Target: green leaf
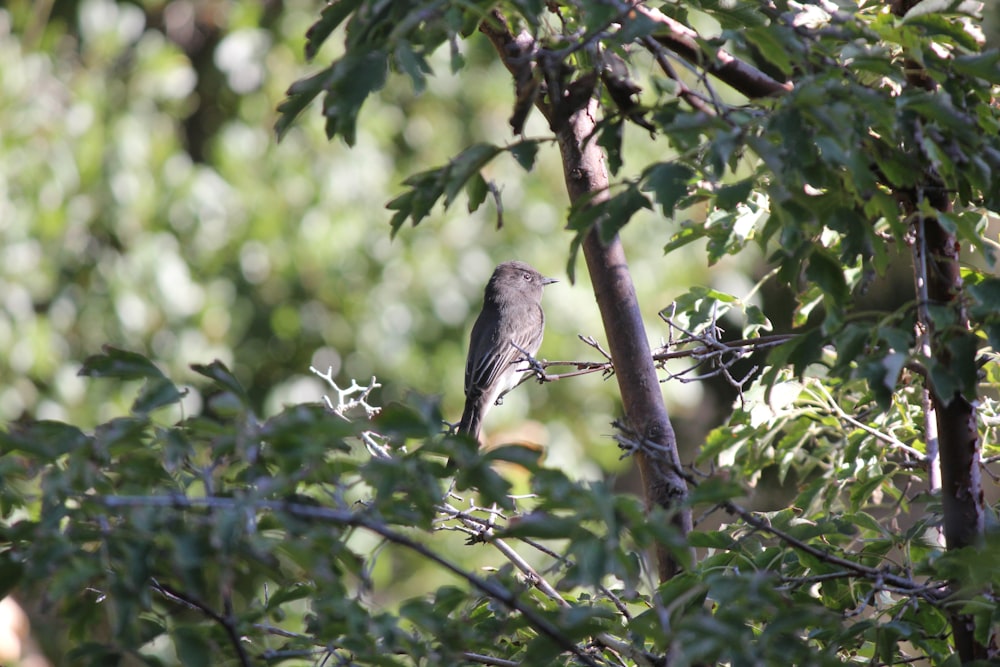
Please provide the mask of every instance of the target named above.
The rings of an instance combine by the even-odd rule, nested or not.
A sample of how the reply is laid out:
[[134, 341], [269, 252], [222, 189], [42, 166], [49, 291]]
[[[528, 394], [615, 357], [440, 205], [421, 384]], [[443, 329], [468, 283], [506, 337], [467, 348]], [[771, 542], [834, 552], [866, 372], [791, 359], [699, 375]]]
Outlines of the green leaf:
[[210, 667], [213, 663], [212, 657], [215, 653], [208, 641], [205, 632], [197, 626], [180, 626], [174, 630], [173, 635], [174, 645], [179, 661], [187, 667]]
[[889, 475], [877, 475], [870, 478], [852, 484], [850, 488], [850, 495], [851, 511], [856, 512], [865, 507], [869, 506], [872, 494], [877, 489], [887, 482]]
[[248, 408], [250, 403], [248, 395], [238, 380], [221, 361], [217, 360], [208, 365], [194, 364], [190, 367], [197, 373], [214, 381], [218, 386], [232, 394], [243, 408]]
[[447, 209], [459, 192], [474, 175], [478, 175], [481, 168], [491, 161], [502, 149], [494, 145], [480, 142], [469, 147], [452, 159], [445, 174], [445, 181], [444, 190], [445, 200], [444, 204]]
[[700, 0], [699, 7], [718, 21], [723, 29], [744, 29], [750, 26], [763, 26], [767, 24], [766, 14], [753, 5], [734, 2], [727, 0]]
[[488, 184], [481, 174], [476, 172], [469, 180], [466, 186], [466, 192], [468, 199], [468, 209], [469, 213], [476, 211], [482, 204], [485, 200], [489, 191]]
[[292, 585], [270, 592], [267, 598], [266, 610], [271, 611], [277, 609], [284, 604], [298, 600], [308, 598], [316, 593], [316, 588], [312, 584], [301, 582], [295, 582]]
[[903, 17], [903, 23], [917, 17], [934, 14], [953, 14], [977, 17], [981, 9], [979, 1], [961, 0], [920, 0], [908, 9]]
[[6, 431], [0, 431], [0, 452], [20, 451], [53, 460], [87, 445], [92, 439], [75, 426], [56, 421], [41, 420], [41, 421], [11, 423]]
[[985, 318], [1000, 313], [1000, 278], [992, 277], [987, 277], [977, 283], [967, 287], [967, 291], [972, 300], [972, 304], [970, 308], [970, 314], [978, 318]]
[[915, 184], [919, 171], [913, 168], [913, 161], [897, 151], [886, 152], [874, 151], [872, 156], [881, 171], [894, 187], [909, 187]]
[[148, 378], [161, 379], [165, 376], [148, 358], [140, 354], [106, 345], [102, 347], [103, 353], [87, 357], [77, 375], [88, 377], [108, 377], [126, 380], [144, 379]]
[[322, 111], [326, 119], [325, 133], [329, 139], [339, 135], [349, 147], [356, 143], [356, 127], [358, 115], [363, 104], [370, 94], [382, 88], [385, 84], [388, 67], [388, 58], [386, 53], [380, 50], [375, 49], [367, 51], [348, 51], [340, 60], [335, 63], [328, 78], [324, 83], [325, 93]]
[[406, 179], [403, 183], [411, 189], [392, 200], [386, 205], [386, 209], [398, 211], [391, 220], [391, 233], [393, 238], [406, 220], [410, 219], [415, 227], [427, 215], [443, 193], [445, 179], [450, 166], [446, 166], [418, 173]]
[[688, 502], [693, 505], [701, 504], [712, 505], [724, 502], [745, 495], [744, 489], [737, 482], [725, 480], [719, 477], [711, 477], [698, 484], [689, 495]]
[[334, 451], [349, 452], [351, 447], [344, 440], [357, 432], [353, 423], [343, 420], [317, 404], [312, 405], [292, 405], [262, 424], [259, 429], [260, 437], [267, 442], [269, 449], [277, 458], [281, 466], [289, 473], [294, 473], [300, 465], [321, 461], [328, 452]]
[[754, 183], [754, 179], [748, 178], [733, 184], [724, 186], [718, 189], [716, 196], [716, 205], [723, 210], [730, 211], [736, 208], [737, 205], [746, 201], [752, 191]]
[[600, 238], [606, 244], [630, 221], [634, 214], [640, 210], [652, 208], [648, 199], [636, 187], [629, 187], [623, 192], [602, 203], [601, 208], [606, 216], [600, 221], [599, 228]]
[[693, 242], [706, 237], [706, 228], [702, 225], [693, 223], [689, 221], [684, 223], [682, 227], [663, 248], [663, 254], [666, 255], [686, 246]]
[[1000, 49], [992, 49], [984, 53], [968, 55], [961, 55], [954, 57], [951, 61], [951, 67], [956, 71], [965, 75], [980, 78], [991, 84], [1000, 84]]
[[745, 28], [742, 35], [755, 46], [766, 60], [776, 67], [785, 76], [791, 75], [793, 71], [791, 56], [780, 39], [773, 32], [778, 29], [775, 25]]
[[[967, 50], [976, 51], [981, 48], [974, 32], [968, 30], [964, 24], [949, 17], [933, 13], [915, 14], [911, 15], [911, 10], [903, 20], [907, 26], [920, 26], [926, 31], [926, 35], [932, 37], [944, 37], [949, 38], [956, 44]], [[913, 9], [929, 4], [928, 0], [924, 0]], [[939, 0], [944, 3], [950, 0]], [[929, 0], [935, 2], [938, 0]]]
[[322, 10], [320, 19], [309, 28], [306, 34], [305, 57], [310, 61], [316, 56], [321, 46], [334, 30], [353, 12], [361, 5], [362, 0], [333, 0]]
[[543, 539], [552, 539], [569, 538], [586, 532], [582, 527], [578, 518], [571, 516], [557, 516], [542, 512], [534, 512], [518, 517], [516, 521], [511, 521], [503, 532], [503, 536], [516, 537], [527, 537]]
[[834, 255], [827, 250], [817, 246], [812, 249], [806, 270], [806, 277], [820, 287], [824, 294], [824, 298], [830, 298], [836, 305], [844, 306], [849, 293], [844, 275], [844, 268]]
[[146, 381], [139, 395], [132, 404], [131, 411], [136, 414], [147, 414], [159, 408], [179, 402], [184, 395], [174, 383], [165, 378], [151, 378]]
[[391, 402], [383, 408], [374, 421], [376, 427], [380, 433], [386, 436], [402, 440], [427, 438], [437, 434], [441, 428], [441, 419], [434, 419], [416, 406], [397, 402]]
[[655, 201], [660, 205], [665, 216], [671, 216], [678, 202], [688, 194], [689, 185], [694, 175], [694, 171], [685, 165], [675, 162], [655, 164], [644, 172], [642, 179], [644, 190], [651, 190], [654, 194]]
[[409, 76], [414, 87], [414, 92], [418, 95], [424, 91], [426, 87], [427, 74], [432, 73], [432, 69], [422, 54], [415, 52], [407, 41], [401, 41], [397, 46], [394, 52], [394, 61], [399, 69]]
[[14, 560], [11, 556], [10, 551], [0, 552], [0, 600], [4, 599], [18, 584], [23, 574], [24, 570], [23, 564]]
[[490, 449], [484, 453], [483, 459], [487, 461], [500, 461], [510, 463], [514, 463], [530, 469], [534, 469], [538, 467], [541, 453], [538, 449], [516, 444], [510, 444]]
[[124, 656], [119, 652], [101, 643], [90, 641], [86, 641], [72, 647], [67, 653], [66, 658], [68, 664], [79, 665], [86, 667], [117, 667], [121, 662]]
[[707, 548], [723, 550], [731, 549], [734, 545], [734, 540], [732, 536], [723, 531], [712, 531], [708, 532], [702, 531], [691, 531], [688, 536], [688, 540], [691, 546], [697, 548]]
[[455, 478], [457, 490], [477, 489], [485, 506], [494, 503], [506, 509], [510, 510], [514, 508], [513, 501], [510, 497], [511, 489], [511, 483], [495, 471], [484, 459], [480, 459], [473, 466], [461, 466]]
[[524, 170], [530, 172], [533, 168], [538, 150], [538, 142], [531, 140], [523, 140], [507, 148]]
[[95, 440], [101, 448], [112, 450], [121, 445], [124, 451], [141, 449], [145, 446], [147, 439], [147, 431], [150, 425], [149, 421], [146, 417], [133, 416], [129, 417], [118, 417], [99, 425], [95, 430]]
[[624, 123], [619, 120], [614, 122], [607, 122], [603, 123], [598, 136], [598, 145], [604, 149], [607, 156], [608, 164], [608, 168], [612, 176], [617, 175], [622, 165], [622, 146], [624, 135]]
[[625, 15], [624, 19], [620, 23], [621, 28], [615, 37], [622, 43], [631, 42], [653, 34], [662, 28], [661, 24], [641, 12], [631, 11]]
[[332, 68], [328, 68], [315, 75], [295, 82], [287, 91], [285, 100], [280, 103], [277, 108], [279, 116], [275, 124], [275, 131], [279, 141], [283, 138], [295, 122], [300, 113], [323, 91], [331, 78]]

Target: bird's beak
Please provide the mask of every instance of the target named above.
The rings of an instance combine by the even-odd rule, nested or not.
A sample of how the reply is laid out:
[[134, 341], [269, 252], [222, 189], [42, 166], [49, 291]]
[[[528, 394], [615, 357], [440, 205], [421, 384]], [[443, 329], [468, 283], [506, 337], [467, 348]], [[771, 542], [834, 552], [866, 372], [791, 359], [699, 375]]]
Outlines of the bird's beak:
[[547, 277], [543, 277], [542, 284], [544, 285], [542, 286], [547, 285], [559, 282], [557, 279]]

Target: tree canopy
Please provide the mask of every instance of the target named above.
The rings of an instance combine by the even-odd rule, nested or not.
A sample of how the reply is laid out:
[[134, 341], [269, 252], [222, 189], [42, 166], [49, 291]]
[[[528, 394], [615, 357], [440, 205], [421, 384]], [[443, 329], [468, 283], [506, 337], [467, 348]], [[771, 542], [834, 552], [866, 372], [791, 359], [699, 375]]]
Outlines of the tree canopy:
[[[0, 445], [0, 586], [58, 631], [39, 639], [57, 664], [817, 664], [986, 664], [999, 657], [995, 509], [997, 394], [1000, 282], [993, 276], [1000, 191], [1000, 50], [979, 2], [629, 2], [614, 0], [476, 2], [348, 0], [254, 5], [88, 1], [61, 5], [19, 3], [0, 13], [0, 47], [15, 66], [0, 71], [4, 298], [0, 334], [6, 345]], [[514, 255], [575, 282], [547, 296], [546, 359], [524, 360], [542, 386], [519, 388], [496, 414], [489, 448], [448, 430], [460, 403], [463, 338], [493, 262]], [[641, 481], [616, 483], [620, 459], [636, 461]]]

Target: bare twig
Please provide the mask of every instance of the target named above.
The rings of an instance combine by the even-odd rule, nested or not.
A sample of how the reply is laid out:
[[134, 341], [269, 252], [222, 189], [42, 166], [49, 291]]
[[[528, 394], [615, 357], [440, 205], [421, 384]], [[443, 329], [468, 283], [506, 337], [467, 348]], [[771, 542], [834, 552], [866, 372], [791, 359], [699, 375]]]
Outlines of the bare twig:
[[700, 94], [689, 87], [680, 77], [667, 58], [664, 47], [651, 37], [647, 36], [640, 41], [653, 55], [657, 63], [667, 76], [677, 84], [677, 95], [686, 101], [692, 108], [709, 116], [721, 116], [719, 107], [720, 102], [718, 97], [710, 87], [709, 90], [712, 95], [712, 100], [705, 100]]
[[462, 654], [466, 660], [480, 664], [498, 667], [521, 667], [521, 663], [515, 661], [498, 658], [477, 653], [466, 652]]
[[363, 410], [367, 418], [370, 419], [378, 415], [380, 408], [370, 405], [368, 399], [372, 391], [381, 386], [373, 375], [367, 386], [360, 386], [354, 378], [350, 387], [344, 388], [339, 387], [333, 378], [333, 368], [329, 367], [325, 373], [310, 365], [310, 371], [322, 379], [333, 389], [337, 396], [336, 402], [332, 401], [328, 396], [324, 395], [324, 401], [329, 409], [343, 419], [349, 420], [348, 415], [353, 411], [357, 409]]
[[[651, 357], [662, 369], [664, 361], [680, 359], [692, 359], [697, 362], [693, 367], [680, 372], [670, 374], [670, 378], [688, 382], [705, 379], [723, 371], [735, 386], [744, 386], [757, 369], [751, 369], [743, 378], [735, 379], [729, 371], [733, 364], [754, 352], [778, 346], [794, 338], [798, 334], [780, 334], [723, 342], [713, 338], [692, 334], [654, 350]], [[614, 364], [607, 352], [592, 338], [580, 335], [580, 339], [601, 353], [608, 360], [602, 361], [568, 360], [547, 360], [537, 359], [515, 344], [521, 356], [517, 361], [527, 364], [521, 383], [533, 378], [542, 383], [553, 382], [582, 375], [600, 373], [609, 378], [615, 371]], [[722, 359], [719, 367], [696, 378], [686, 378], [688, 374], [717, 359]], [[576, 369], [565, 373], [551, 373], [548, 369], [566, 367]], [[695, 347], [670, 351], [669, 347], [683, 347], [690, 345]]]
[[[928, 291], [926, 223], [923, 215], [917, 214], [913, 224], [914, 236], [912, 246], [914, 278], [917, 295], [917, 319], [916, 330], [918, 346], [921, 354], [926, 360], [932, 358], [931, 342], [933, 322], [929, 310], [930, 303]], [[926, 452], [924, 456], [928, 470], [928, 486], [933, 493], [941, 490], [941, 464], [939, 454], [939, 442], [936, 405], [931, 394], [930, 383], [925, 380], [922, 390]], [[943, 530], [938, 529], [938, 542], [944, 544]]]
[[[700, 381], [712, 377], [721, 376], [735, 389], [742, 400], [744, 387], [756, 374], [758, 367], [754, 366], [737, 378], [731, 370], [737, 363], [756, 351], [778, 346], [794, 338], [797, 334], [780, 334], [730, 341], [721, 341], [722, 329], [717, 323], [715, 314], [703, 333], [686, 330], [675, 321], [676, 303], [669, 308], [659, 314], [669, 327], [667, 344], [654, 351], [653, 358], [668, 375], [667, 379], [676, 379], [682, 382]], [[666, 370], [665, 361], [684, 357], [694, 359], [695, 364], [679, 372], [674, 373]], [[695, 346], [688, 349], [668, 351], [669, 347], [681, 348], [689, 345]], [[674, 340], [674, 331], [684, 334], [682, 338]], [[688, 378], [697, 372], [697, 376]]]

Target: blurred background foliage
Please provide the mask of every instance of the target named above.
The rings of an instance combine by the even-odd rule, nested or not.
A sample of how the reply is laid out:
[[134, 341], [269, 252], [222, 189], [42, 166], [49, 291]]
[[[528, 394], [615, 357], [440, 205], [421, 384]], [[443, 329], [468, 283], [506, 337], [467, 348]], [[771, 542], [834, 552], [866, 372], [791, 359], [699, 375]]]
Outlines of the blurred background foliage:
[[[197, 382], [188, 365], [220, 359], [240, 378], [258, 415], [274, 414], [286, 403], [316, 401], [325, 391], [307, 368], [332, 366], [341, 385], [378, 375], [385, 387], [373, 402], [383, 406], [410, 390], [440, 398], [446, 419], [460, 416], [466, 338], [492, 266], [508, 258], [524, 259], [562, 282], [546, 292], [547, 333], [540, 356], [550, 359], [593, 358], [593, 352], [577, 340], [578, 333], [603, 338], [598, 314], [582, 263], [574, 285], [565, 280], [569, 235], [561, 232], [568, 206], [556, 149], [544, 149], [529, 176], [507, 157], [487, 167], [503, 194], [504, 226], [497, 230], [496, 209], [488, 205], [469, 215], [462, 201], [391, 240], [385, 203], [401, 192], [403, 178], [446, 161], [472, 142], [508, 143], [512, 85], [485, 39], [477, 35], [460, 45], [467, 67], [461, 78], [448, 76], [447, 50], [434, 54], [436, 75], [418, 92], [405, 77], [390, 77], [384, 92], [366, 103], [354, 148], [324, 139], [321, 113], [305, 112], [279, 145], [272, 130], [286, 87], [315, 68], [303, 59], [304, 35], [322, 7], [316, 0], [224, 1], [12, 0], [0, 11], [0, 334], [0, 420], [60, 419], [86, 429], [127, 412], [135, 391], [77, 377], [82, 361], [107, 343], [144, 353], [177, 382]], [[547, 465], [595, 478], [622, 467], [608, 423], [620, 413], [613, 384], [590, 376], [517, 390], [490, 417], [486, 432], [494, 441], [517, 440], [546, 445]], [[643, 210], [622, 231], [651, 338], [666, 333], [655, 314], [694, 285], [743, 296], [765, 270], [753, 249], [709, 267], [702, 252], [661, 253], [679, 224]], [[683, 435], [710, 429], [729, 400], [710, 384], [663, 384], [682, 442], [698, 445], [702, 439]], [[414, 560], [379, 558], [380, 608], [427, 587]], [[667, 144], [629, 126], [622, 177], [670, 154]], [[869, 299], [902, 298], [913, 290], [908, 262], [900, 262], [900, 276], [889, 275], [871, 290]], [[792, 301], [765, 289], [763, 309], [782, 330]], [[992, 6], [986, 26], [988, 41], [997, 44], [997, 8]], [[191, 386], [184, 413], [196, 415], [202, 396]], [[455, 553], [463, 559], [483, 558], [454, 536]], [[526, 135], [547, 134], [536, 113]]]
[[[599, 319], [582, 263], [575, 286], [565, 281], [569, 236], [561, 233], [568, 205], [556, 149], [545, 149], [530, 177], [508, 157], [488, 168], [502, 192], [504, 226], [498, 230], [495, 206], [468, 213], [463, 199], [447, 211], [436, 210], [429, 224], [390, 239], [386, 202], [399, 193], [406, 176], [446, 160], [473, 141], [508, 142], [512, 89], [484, 37], [460, 45], [469, 68], [464, 77], [435, 76], [418, 92], [405, 77], [390, 77], [385, 93], [366, 103], [355, 148], [324, 140], [321, 114], [307, 112], [279, 145], [272, 128], [287, 85], [310, 71], [303, 54], [304, 34], [321, 7], [312, 0], [248, 3], [219, 0], [120, 2], [105, 0], [13, 1], [0, 13], [0, 233], [0, 348], [0, 419], [54, 418], [89, 427], [124, 411], [130, 396], [75, 376], [82, 360], [106, 342], [147, 354], [180, 382], [193, 380], [188, 364], [220, 359], [235, 370], [261, 413], [272, 414], [285, 403], [318, 399], [322, 389], [306, 369], [333, 366], [339, 379], [390, 378], [380, 398], [385, 403], [409, 390], [442, 397], [445, 418], [459, 418], [466, 338], [486, 280], [496, 262], [519, 257], [562, 281], [546, 294], [547, 334], [540, 356], [550, 359], [592, 358], [577, 334], [601, 336]], [[515, 392], [486, 427], [496, 440], [519, 439], [546, 445], [550, 466], [573, 460], [582, 475], [618, 468], [618, 451], [602, 435], [617, 412], [612, 384], [590, 376]], [[677, 226], [646, 211], [647, 219], [623, 231], [653, 339], [665, 332], [655, 313], [692, 285], [709, 285], [739, 295], [750, 289], [752, 267], [727, 259], [709, 273], [701, 253], [675, 253], [664, 263], [661, 250]], [[718, 404], [704, 401], [702, 386], [664, 384], [673, 415], [705, 428]], [[669, 149], [639, 129], [627, 129], [625, 176]], [[192, 414], [201, 399], [193, 390], [185, 405]], [[437, 71], [446, 72], [449, 53], [441, 49]], [[547, 128], [529, 125], [527, 136], [540, 136]]]

